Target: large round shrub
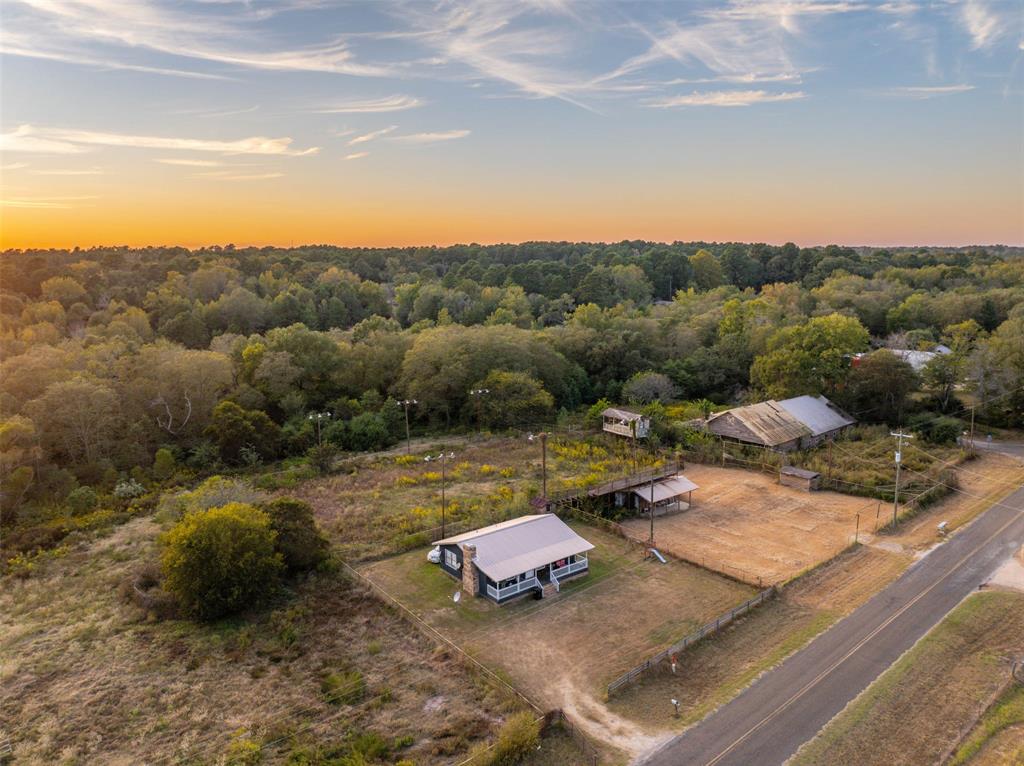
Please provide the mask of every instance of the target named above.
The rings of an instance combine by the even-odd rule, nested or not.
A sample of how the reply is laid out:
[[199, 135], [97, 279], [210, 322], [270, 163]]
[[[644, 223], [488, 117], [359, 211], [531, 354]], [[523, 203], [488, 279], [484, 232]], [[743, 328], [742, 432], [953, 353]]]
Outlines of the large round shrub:
[[275, 547], [282, 556], [285, 566], [292, 572], [312, 569], [318, 566], [327, 556], [328, 542], [322, 535], [316, 525], [312, 508], [308, 503], [294, 498], [280, 497], [262, 507], [269, 517], [272, 530], [276, 533]]
[[239, 503], [230, 503], [224, 506], [189, 513], [165, 535], [162, 562], [166, 590], [175, 595], [184, 610], [200, 619], [210, 620], [236, 612], [259, 602], [275, 589], [283, 564], [281, 555], [275, 551], [275, 534], [267, 514], [250, 505]]

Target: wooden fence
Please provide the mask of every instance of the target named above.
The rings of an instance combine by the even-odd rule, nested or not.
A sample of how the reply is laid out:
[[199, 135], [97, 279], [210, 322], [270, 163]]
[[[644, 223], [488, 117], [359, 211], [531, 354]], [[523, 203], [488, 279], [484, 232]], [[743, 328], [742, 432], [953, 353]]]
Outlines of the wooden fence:
[[636, 680], [653, 667], [696, 643], [713, 634], [775, 595], [777, 590], [772, 586], [761, 591], [758, 595], [731, 609], [714, 620], [707, 623], [675, 644], [653, 656], [608, 684], [606, 693], [609, 698], [622, 688]]
[[561, 709], [554, 709], [544, 715], [543, 731], [553, 726], [559, 726], [570, 735], [582, 753], [588, 766], [597, 766], [600, 762], [600, 755], [587, 734], [580, 729]]

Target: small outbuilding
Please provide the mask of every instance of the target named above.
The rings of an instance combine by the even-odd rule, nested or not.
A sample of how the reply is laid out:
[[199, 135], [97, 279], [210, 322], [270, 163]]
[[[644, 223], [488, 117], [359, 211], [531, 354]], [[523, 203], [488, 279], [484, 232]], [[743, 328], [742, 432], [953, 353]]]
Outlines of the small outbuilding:
[[650, 430], [650, 419], [642, 414], [616, 408], [607, 408], [602, 412], [603, 420], [602, 431], [628, 437], [646, 438]]
[[707, 430], [726, 440], [770, 448], [775, 451], [784, 452], [809, 448], [836, 437], [855, 424], [856, 421], [823, 396], [801, 396], [779, 401], [770, 400], [750, 405], [738, 407], [711, 415], [706, 424]]
[[780, 484], [808, 491], [813, 491], [819, 489], [820, 483], [820, 473], [792, 466], [783, 466], [780, 470], [779, 480]]
[[529, 593], [538, 593], [543, 596], [552, 595], [566, 579], [585, 575], [589, 570], [587, 552], [595, 548], [554, 514], [537, 514], [506, 521], [434, 542], [440, 549], [440, 566], [448, 574], [461, 581], [463, 590], [471, 595], [487, 598], [500, 604]]
[[649, 514], [653, 503], [655, 517], [678, 511], [688, 510], [692, 503], [692, 492], [699, 488], [696, 484], [680, 473], [679, 475], [648, 484], [634, 487], [631, 492], [634, 502], [634, 507], [643, 514]]

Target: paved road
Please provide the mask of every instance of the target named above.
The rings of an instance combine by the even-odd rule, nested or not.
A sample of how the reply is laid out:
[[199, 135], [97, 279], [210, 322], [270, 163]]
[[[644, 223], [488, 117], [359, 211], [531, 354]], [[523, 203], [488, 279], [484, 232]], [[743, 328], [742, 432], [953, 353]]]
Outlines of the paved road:
[[990, 509], [915, 564], [896, 581], [698, 725], [641, 761], [646, 766], [775, 766], [783, 763], [955, 606], [963, 597], [983, 583], [1001, 562], [1024, 544], [1024, 487]]

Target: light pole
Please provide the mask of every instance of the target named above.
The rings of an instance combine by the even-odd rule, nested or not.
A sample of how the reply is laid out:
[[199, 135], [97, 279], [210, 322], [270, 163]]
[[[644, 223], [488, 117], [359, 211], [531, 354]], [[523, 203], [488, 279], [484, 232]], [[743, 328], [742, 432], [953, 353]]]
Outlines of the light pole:
[[316, 422], [316, 426], [318, 442], [318, 446], [322, 446], [322, 439], [321, 422], [322, 420], [331, 418], [331, 412], [318, 412], [308, 414], [308, 420]]
[[655, 497], [654, 490], [655, 484], [654, 475], [652, 474], [650, 482], [650, 505], [649, 509], [650, 513], [650, 537], [649, 544], [652, 549], [655, 543], [654, 530], [655, 502]]
[[417, 404], [417, 400], [413, 399], [408, 399], [404, 400], [398, 400], [397, 405], [404, 408], [406, 437], [406, 451], [407, 455], [410, 454], [410, 437], [409, 414], [409, 406]]
[[549, 433], [545, 432], [541, 432], [535, 435], [531, 433], [527, 437], [530, 442], [540, 439], [542, 449], [542, 496], [546, 504], [547, 496], [547, 481], [546, 458], [546, 444]]
[[485, 388], [481, 388], [479, 389], [470, 389], [469, 394], [476, 403], [478, 425], [478, 429], [481, 428], [482, 422], [480, 411], [482, 404], [482, 398], [486, 396], [490, 393], [490, 390]]
[[442, 504], [441, 527], [441, 538], [445, 539], [446, 513], [446, 461], [454, 457], [454, 452], [446, 452], [442, 451], [438, 456], [426, 456], [423, 461], [427, 462], [440, 461], [441, 465], [442, 483]]
[[893, 530], [895, 531], [897, 520], [900, 474], [901, 470], [902, 448], [903, 439], [913, 439], [913, 435], [903, 434], [902, 429], [897, 433], [891, 433], [891, 436], [897, 438], [897, 448], [895, 454], [895, 461], [896, 467], [893, 511]]

